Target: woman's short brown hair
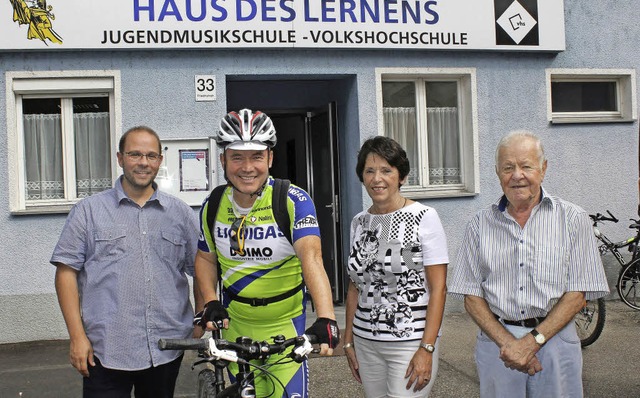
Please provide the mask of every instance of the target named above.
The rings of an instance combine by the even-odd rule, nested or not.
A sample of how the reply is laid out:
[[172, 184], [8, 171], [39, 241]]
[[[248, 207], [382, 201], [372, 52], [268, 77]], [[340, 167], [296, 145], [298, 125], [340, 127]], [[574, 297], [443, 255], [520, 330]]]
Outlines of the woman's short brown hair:
[[356, 170], [357, 175], [361, 182], [363, 182], [363, 173], [366, 159], [369, 154], [373, 153], [383, 158], [392, 166], [397, 168], [399, 172], [400, 181], [403, 181], [410, 171], [410, 166], [406, 152], [401, 145], [391, 138], [383, 136], [377, 136], [368, 139], [363, 143], [358, 153], [358, 157], [357, 161]]

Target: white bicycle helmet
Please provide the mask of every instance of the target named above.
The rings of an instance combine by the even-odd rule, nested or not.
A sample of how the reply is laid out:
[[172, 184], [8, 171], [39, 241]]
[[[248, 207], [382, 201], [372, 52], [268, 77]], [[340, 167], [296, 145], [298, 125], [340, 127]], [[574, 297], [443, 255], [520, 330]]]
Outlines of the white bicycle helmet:
[[230, 112], [224, 116], [220, 123], [220, 127], [215, 138], [218, 146], [223, 149], [252, 150], [262, 150], [275, 147], [277, 141], [275, 129], [271, 120], [267, 115], [259, 111], [254, 112], [249, 109], [243, 109], [238, 112]]

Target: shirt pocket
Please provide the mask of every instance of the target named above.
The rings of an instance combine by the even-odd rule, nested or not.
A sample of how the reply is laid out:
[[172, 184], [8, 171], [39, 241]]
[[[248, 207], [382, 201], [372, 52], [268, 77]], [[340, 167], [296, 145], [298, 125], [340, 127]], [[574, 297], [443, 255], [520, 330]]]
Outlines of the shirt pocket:
[[186, 239], [185, 239], [179, 235], [163, 231], [161, 233], [161, 244], [162, 250], [163, 260], [171, 266], [177, 266], [185, 256], [185, 251]]
[[94, 234], [95, 248], [96, 257], [104, 261], [114, 261], [119, 259], [126, 254], [126, 230], [123, 228], [115, 228], [111, 229], [107, 229], [96, 231]]
[[558, 246], [546, 246], [537, 249], [534, 261], [533, 275], [536, 281], [537, 282], [547, 286], [563, 286], [566, 282], [566, 275], [567, 251], [564, 247]]

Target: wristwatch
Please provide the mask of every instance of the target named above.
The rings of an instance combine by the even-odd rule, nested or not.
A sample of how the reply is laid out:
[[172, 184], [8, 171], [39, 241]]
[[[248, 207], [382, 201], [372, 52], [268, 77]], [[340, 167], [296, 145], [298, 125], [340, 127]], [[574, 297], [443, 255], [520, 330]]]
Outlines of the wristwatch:
[[546, 343], [546, 339], [544, 335], [540, 333], [535, 329], [532, 329], [530, 333], [534, 338], [537, 344], [541, 346], [542, 346]]
[[427, 343], [422, 343], [421, 341], [420, 346], [420, 347], [424, 349], [429, 353], [433, 353], [435, 350], [435, 346], [431, 344]]

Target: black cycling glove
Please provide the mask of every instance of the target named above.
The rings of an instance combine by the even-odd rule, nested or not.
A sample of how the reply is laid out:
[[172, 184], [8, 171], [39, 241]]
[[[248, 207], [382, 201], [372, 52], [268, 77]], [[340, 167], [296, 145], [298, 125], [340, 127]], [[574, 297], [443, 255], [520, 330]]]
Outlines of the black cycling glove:
[[206, 324], [210, 321], [217, 325], [219, 329], [220, 328], [224, 319], [228, 319], [229, 317], [227, 310], [224, 308], [219, 300], [213, 300], [205, 304], [204, 310], [196, 314], [193, 321], [194, 325], [199, 325], [206, 329]]
[[328, 318], [318, 318], [313, 324], [313, 325], [306, 330], [305, 334], [309, 335], [313, 335], [317, 337], [319, 344], [328, 344], [332, 348], [337, 348], [340, 338], [340, 332], [336, 321]]

